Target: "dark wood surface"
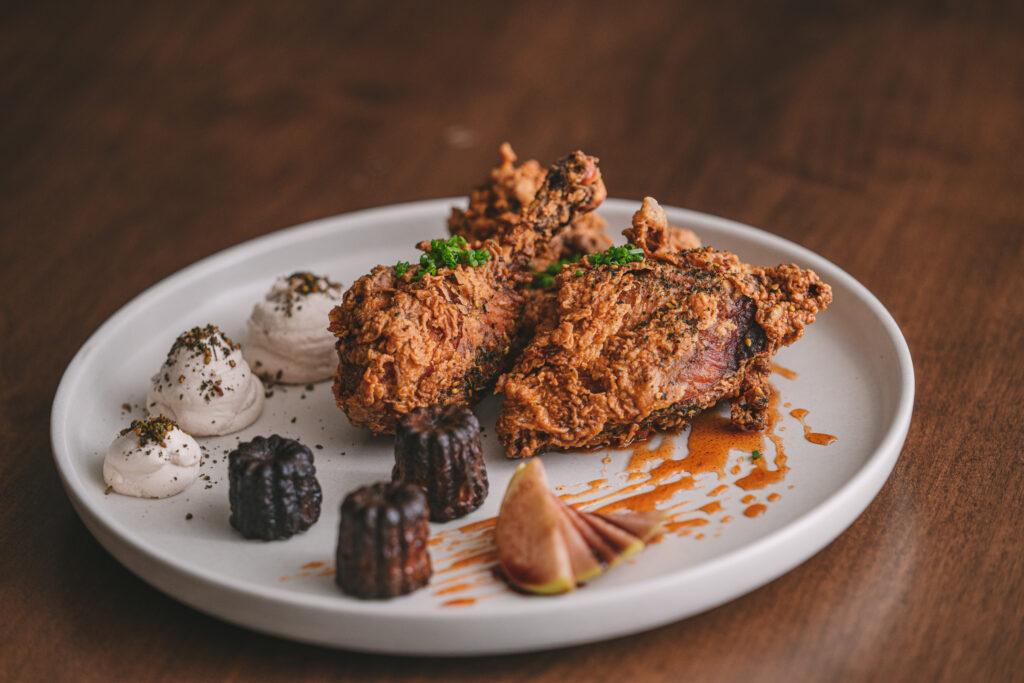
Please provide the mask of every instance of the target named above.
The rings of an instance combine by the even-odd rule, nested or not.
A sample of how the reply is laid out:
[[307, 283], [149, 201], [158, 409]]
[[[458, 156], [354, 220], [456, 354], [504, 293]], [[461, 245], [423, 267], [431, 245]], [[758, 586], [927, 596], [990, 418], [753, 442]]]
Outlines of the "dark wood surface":
[[[0, 680], [301, 679], [494, 681], [859, 680], [1021, 680], [1024, 675], [1024, 418], [1024, 276], [1024, 21], [1019, 3], [799, 3], [492, 3], [270, 3], [226, 7], [161, 3], [6, 4], [0, 12], [0, 425]], [[878, 498], [846, 533], [807, 563], [752, 594], [694, 618], [611, 642], [521, 656], [443, 660], [383, 657], [314, 648], [261, 635], [206, 617], [162, 595], [115, 563], [79, 522], [61, 488], [48, 445], [49, 410], [61, 373], [89, 333], [144, 287], [219, 249], [302, 221], [376, 205], [464, 193], [480, 179], [503, 139], [545, 162], [578, 147], [600, 156], [612, 196], [658, 200], [744, 221], [795, 240], [840, 265], [876, 294], [901, 325], [914, 357], [918, 388], [913, 421], [901, 459]]]

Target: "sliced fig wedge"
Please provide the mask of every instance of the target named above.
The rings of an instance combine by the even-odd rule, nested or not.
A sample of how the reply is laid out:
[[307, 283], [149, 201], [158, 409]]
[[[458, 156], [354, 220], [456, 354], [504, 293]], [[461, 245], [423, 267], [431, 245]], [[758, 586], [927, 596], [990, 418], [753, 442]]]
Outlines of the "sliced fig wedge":
[[574, 527], [581, 535], [594, 554], [603, 565], [608, 566], [615, 562], [619, 552], [600, 535], [583, 517], [583, 513], [559, 500], [564, 507], [567, 515]]
[[572, 517], [572, 509], [556, 497], [560, 514], [559, 529], [565, 541], [576, 583], [582, 584], [587, 582], [604, 572], [606, 562], [599, 560], [591, 546], [574, 524]]
[[511, 479], [501, 505], [496, 525], [496, 541], [500, 566], [509, 582], [527, 592], [542, 594], [556, 594], [571, 591], [576, 587], [576, 579], [562, 527], [562, 515], [559, 504], [552, 498], [547, 478], [539, 459], [532, 459], [519, 466]]
[[627, 531], [605, 520], [602, 516], [593, 513], [579, 512], [582, 519], [596, 531], [598, 535], [616, 551], [616, 556], [608, 565], [609, 569], [624, 560], [642, 550], [645, 546], [644, 542], [638, 537]]
[[496, 536], [499, 563], [505, 576], [512, 585], [526, 592], [549, 595], [567, 592], [591, 580], [643, 549], [646, 542], [662, 532], [664, 513], [626, 511], [606, 514], [583, 512], [567, 504], [552, 492], [540, 459], [534, 458], [520, 465], [512, 476], [501, 505], [497, 521]]
[[609, 522], [627, 531], [646, 543], [661, 534], [664, 530], [663, 526], [666, 516], [664, 512], [655, 510], [656, 511], [623, 511], [603, 514], [599, 515]]

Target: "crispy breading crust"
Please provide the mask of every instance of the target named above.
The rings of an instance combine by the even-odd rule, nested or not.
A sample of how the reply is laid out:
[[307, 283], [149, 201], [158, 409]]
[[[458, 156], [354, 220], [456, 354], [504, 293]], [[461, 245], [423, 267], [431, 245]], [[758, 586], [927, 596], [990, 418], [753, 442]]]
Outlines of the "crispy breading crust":
[[[623, 232], [629, 242], [644, 242], [649, 239], [648, 234], [652, 227], [659, 231], [657, 250], [659, 255], [668, 258], [674, 253], [685, 250], [698, 248], [702, 245], [699, 238], [692, 230], [668, 225], [664, 210], [650, 196], [644, 200], [640, 210], [634, 218], [635, 227]], [[520, 350], [533, 336], [535, 332], [545, 320], [554, 320], [558, 314], [557, 288], [550, 287], [545, 289], [532, 289], [526, 292], [527, 301], [524, 311], [524, 323], [521, 336], [521, 343], [515, 350]], [[607, 248], [603, 245], [600, 249], [589, 250], [581, 247], [576, 253], [587, 254]], [[575, 266], [566, 266], [575, 271]]]
[[496, 429], [509, 457], [527, 457], [544, 451], [624, 444], [658, 430], [675, 429], [720, 400], [733, 399], [733, 419], [746, 429], [763, 429], [767, 399], [766, 382], [770, 357], [783, 345], [792, 343], [831, 301], [831, 290], [812, 272], [790, 264], [769, 268], [744, 265], [735, 255], [706, 249], [673, 251], [667, 221], [652, 199], [637, 213], [627, 237], [647, 253], [646, 261], [620, 266], [582, 267], [582, 276], [567, 268], [557, 276], [557, 313], [541, 323], [535, 337], [509, 373], [500, 378], [496, 389], [506, 396]]
[[[500, 147], [501, 160], [498, 166], [491, 170], [483, 183], [471, 191], [467, 209], [453, 208], [448, 221], [448, 229], [451, 235], [460, 235], [471, 241], [480, 241], [501, 236], [518, 224], [525, 209], [532, 202], [543, 183], [548, 171], [535, 160], [527, 160], [516, 166], [517, 156], [509, 143], [505, 142]], [[579, 213], [568, 225], [566, 229], [552, 236], [550, 250], [538, 255], [535, 267], [542, 270], [551, 261], [578, 253], [592, 253], [606, 249], [613, 241], [605, 234], [606, 222], [594, 213]]]

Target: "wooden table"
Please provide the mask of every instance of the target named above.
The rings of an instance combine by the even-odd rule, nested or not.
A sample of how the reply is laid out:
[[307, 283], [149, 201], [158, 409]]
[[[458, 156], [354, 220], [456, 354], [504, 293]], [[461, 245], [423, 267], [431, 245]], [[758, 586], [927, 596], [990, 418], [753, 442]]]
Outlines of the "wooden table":
[[[1019, 2], [935, 9], [932, 3], [880, 3], [885, 9], [865, 10], [860, 3], [658, 3], [616, 8], [593, 2], [472, 5], [449, 3], [253, 3], [233, 8], [162, 2], [63, 6], [23, 3], [0, 10], [0, 321], [0, 431], [6, 451], [0, 462], [0, 680], [226, 679], [477, 680], [1020, 680], [1024, 673], [1024, 419], [1024, 162], [1024, 23]], [[907, 444], [890, 480], [862, 517], [834, 543], [797, 569], [748, 596], [691, 619], [611, 642], [523, 656], [450, 660], [388, 658], [307, 647], [236, 628], [177, 604], [120, 567], [87, 533], [63, 493], [50, 454], [47, 417], [61, 372], [90, 333], [132, 295], [220, 248], [302, 221], [376, 205], [464, 193], [481, 178], [505, 138], [527, 155], [547, 161], [578, 147], [599, 155], [612, 196], [657, 199], [761, 226], [816, 251], [844, 268], [876, 294], [901, 325], [916, 363], [917, 399]]]

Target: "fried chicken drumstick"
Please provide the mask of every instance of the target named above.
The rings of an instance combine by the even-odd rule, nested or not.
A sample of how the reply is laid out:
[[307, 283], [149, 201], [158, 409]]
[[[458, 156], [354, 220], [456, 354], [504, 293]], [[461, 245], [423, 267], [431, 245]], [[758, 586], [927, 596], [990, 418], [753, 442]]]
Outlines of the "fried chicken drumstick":
[[[393, 433], [397, 418], [415, 408], [436, 405], [474, 405], [507, 366], [507, 357], [521, 331], [526, 285], [533, 277], [528, 264], [566, 230], [579, 215], [594, 210], [607, 195], [595, 159], [578, 151], [553, 165], [518, 221], [493, 238], [464, 245], [477, 253], [486, 249], [486, 260], [443, 265], [433, 274], [425, 274], [423, 266], [402, 269], [381, 265], [355, 282], [330, 315], [330, 330], [338, 339], [339, 366], [333, 387], [336, 402], [355, 426], [368, 428], [376, 434]], [[437, 240], [419, 245], [426, 252], [445, 246]]]
[[496, 430], [509, 458], [525, 458], [544, 451], [603, 446], [621, 446], [659, 430], [676, 429], [724, 398], [732, 401], [732, 421], [745, 430], [764, 429], [770, 389], [767, 383], [771, 355], [800, 338], [806, 325], [831, 302], [831, 289], [812, 272], [793, 265], [763, 267], [743, 265], [735, 255], [710, 249], [676, 249], [663, 210], [648, 197], [624, 235], [643, 252], [643, 261], [593, 266], [564, 270], [557, 276], [557, 311], [543, 323], [511, 371], [499, 379], [496, 389], [506, 396]]

